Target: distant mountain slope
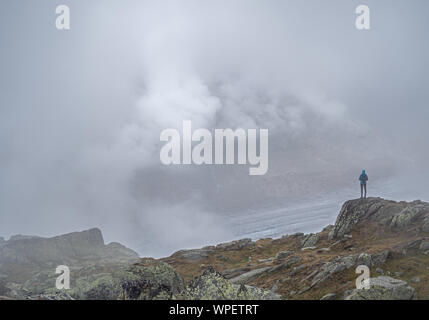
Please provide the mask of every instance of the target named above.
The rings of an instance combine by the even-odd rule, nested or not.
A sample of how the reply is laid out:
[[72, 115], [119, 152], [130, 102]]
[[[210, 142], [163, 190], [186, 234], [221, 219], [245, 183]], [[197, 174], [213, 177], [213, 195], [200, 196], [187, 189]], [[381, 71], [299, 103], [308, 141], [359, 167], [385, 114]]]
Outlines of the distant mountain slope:
[[14, 236], [8, 241], [4, 241], [0, 243], [0, 266], [6, 264], [28, 264], [35, 265], [58, 264], [72, 265], [77, 264], [88, 264], [101, 261], [112, 262], [126, 262], [135, 261], [138, 257], [137, 253], [117, 243], [111, 243], [106, 246], [100, 229], [91, 229], [84, 231], [67, 234], [50, 238], [46, 238], [27, 236]]

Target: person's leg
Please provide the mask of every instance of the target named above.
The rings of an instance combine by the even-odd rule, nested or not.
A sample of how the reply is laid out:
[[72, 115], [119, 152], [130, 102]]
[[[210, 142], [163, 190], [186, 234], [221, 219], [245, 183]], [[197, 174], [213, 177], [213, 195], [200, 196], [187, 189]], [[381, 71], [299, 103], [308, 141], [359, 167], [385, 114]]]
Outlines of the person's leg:
[[361, 192], [361, 198], [363, 198], [363, 184], [360, 184]]
[[368, 197], [367, 196], [367, 186], [365, 182], [364, 187], [364, 198]]

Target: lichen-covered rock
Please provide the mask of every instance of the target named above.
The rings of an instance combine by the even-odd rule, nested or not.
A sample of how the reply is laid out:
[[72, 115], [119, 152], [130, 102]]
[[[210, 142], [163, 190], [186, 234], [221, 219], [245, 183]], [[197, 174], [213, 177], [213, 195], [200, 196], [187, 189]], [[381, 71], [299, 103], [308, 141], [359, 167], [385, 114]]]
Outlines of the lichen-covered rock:
[[282, 260], [288, 257], [292, 254], [294, 253], [291, 251], [280, 251], [280, 253], [279, 251], [275, 257], [276, 260]]
[[122, 291], [119, 296], [119, 299], [132, 300], [166, 300], [171, 299], [185, 289], [184, 279], [169, 265], [165, 263], [160, 263], [153, 267], [147, 267], [136, 264], [127, 269], [128, 277], [121, 280]]
[[398, 202], [387, 200], [380, 198], [368, 198], [366, 199], [358, 199], [345, 202], [336, 221], [334, 228], [329, 234], [329, 239], [339, 238], [344, 236], [348, 232], [355, 226], [359, 224], [374, 221], [382, 225], [390, 226], [392, 228], [403, 228], [408, 226], [412, 223], [422, 220], [427, 222], [429, 232], [429, 204], [418, 200], [411, 202]]
[[358, 257], [356, 265], [367, 265], [368, 267], [377, 266], [384, 264], [389, 257], [391, 253], [390, 250], [386, 250], [381, 252], [373, 254], [363, 253], [361, 253]]
[[411, 287], [404, 281], [396, 279], [386, 276], [381, 276], [379, 277], [370, 279], [370, 289], [356, 289], [351, 292], [346, 298], [346, 300], [410, 300], [415, 298], [415, 293], [413, 288]]
[[302, 248], [313, 247], [316, 245], [319, 240], [319, 236], [316, 234], [309, 234], [302, 240], [301, 245]]
[[400, 212], [394, 216], [393, 217], [391, 222], [390, 225], [392, 228], [401, 228], [405, 227], [409, 225], [419, 217], [425, 210], [425, 208], [421, 206], [409, 206], [405, 208]]
[[340, 257], [336, 258], [328, 262], [323, 265], [318, 273], [313, 277], [311, 287], [315, 286], [323, 282], [327, 279], [334, 274], [350, 268], [356, 264], [358, 257], [357, 255], [348, 255], [350, 256]]
[[277, 300], [281, 299], [280, 295], [276, 294], [271, 291], [242, 284], [236, 284], [232, 283], [213, 270], [207, 270], [203, 275], [191, 281], [179, 298], [187, 300]]

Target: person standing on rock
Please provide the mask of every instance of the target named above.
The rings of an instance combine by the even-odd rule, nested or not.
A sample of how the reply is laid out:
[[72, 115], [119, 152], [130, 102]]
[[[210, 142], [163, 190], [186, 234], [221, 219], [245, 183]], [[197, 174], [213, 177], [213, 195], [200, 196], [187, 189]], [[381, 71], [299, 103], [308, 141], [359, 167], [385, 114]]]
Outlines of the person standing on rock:
[[362, 172], [360, 176], [359, 177], [360, 184], [361, 190], [361, 198], [366, 198], [367, 194], [367, 187], [368, 175], [367, 175], [365, 170], [362, 170]]

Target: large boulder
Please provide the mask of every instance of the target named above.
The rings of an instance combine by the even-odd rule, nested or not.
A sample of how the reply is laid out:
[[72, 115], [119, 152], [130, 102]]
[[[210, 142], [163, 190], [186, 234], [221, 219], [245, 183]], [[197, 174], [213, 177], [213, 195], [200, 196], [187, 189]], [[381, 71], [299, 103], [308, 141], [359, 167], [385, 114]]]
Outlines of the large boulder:
[[356, 289], [351, 292], [346, 298], [346, 300], [408, 300], [415, 299], [415, 290], [411, 287], [404, 281], [396, 279], [386, 276], [382, 276], [370, 279], [370, 289]]

